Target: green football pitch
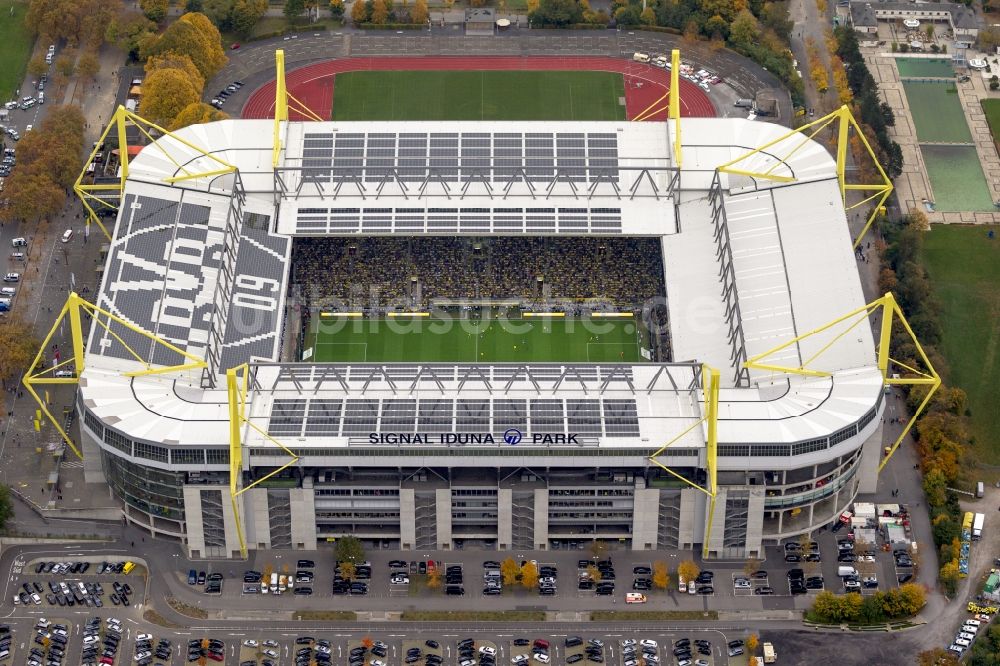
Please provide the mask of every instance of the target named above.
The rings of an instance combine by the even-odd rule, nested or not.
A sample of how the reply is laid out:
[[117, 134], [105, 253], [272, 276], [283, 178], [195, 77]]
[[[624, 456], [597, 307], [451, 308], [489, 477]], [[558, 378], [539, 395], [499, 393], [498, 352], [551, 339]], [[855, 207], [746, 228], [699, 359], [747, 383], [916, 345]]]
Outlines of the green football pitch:
[[358, 319], [325, 319], [312, 328], [305, 343], [304, 360], [323, 362], [634, 362], [641, 360], [635, 323], [630, 320], [540, 319], [480, 321], [474, 320], [442, 320], [398, 318], [390, 320]]
[[358, 71], [336, 74], [333, 110], [333, 119], [341, 120], [625, 120], [623, 76], [619, 73], [579, 71]]

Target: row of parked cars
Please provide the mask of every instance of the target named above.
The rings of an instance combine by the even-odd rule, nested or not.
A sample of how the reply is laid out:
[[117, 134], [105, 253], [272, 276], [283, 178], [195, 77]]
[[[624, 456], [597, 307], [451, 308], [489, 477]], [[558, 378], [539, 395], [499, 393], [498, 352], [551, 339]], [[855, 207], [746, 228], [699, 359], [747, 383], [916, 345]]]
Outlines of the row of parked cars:
[[187, 649], [187, 662], [198, 662], [205, 658], [218, 662], [223, 662], [225, 659], [225, 645], [223, 641], [213, 638], [207, 638], [205, 639], [193, 639], [188, 642]]
[[988, 616], [981, 620], [977, 614], [977, 619], [967, 619], [957, 633], [953, 642], [949, 647], [949, 651], [961, 656], [971, 645], [975, 641], [976, 635], [983, 624], [989, 622]]
[[[148, 666], [153, 663], [154, 658], [170, 663], [172, 654], [172, 645], [170, 641], [166, 639], [160, 639], [154, 648], [152, 641], [153, 635], [146, 633], [141, 633], [136, 635], [136, 641], [134, 649], [134, 660], [138, 666]], [[160, 662], [155, 666], [163, 666]]]
[[100, 664], [111, 666], [115, 662], [122, 636], [121, 620], [114, 618], [107, 618], [102, 636], [102, 621], [100, 617], [92, 617], [84, 627], [81, 661], [82, 666], [96, 666]]
[[211, 101], [210, 104], [220, 110], [229, 97], [243, 86], [243, 81], [235, 81], [219, 92]]
[[[348, 666], [363, 666], [366, 664], [369, 666], [385, 666], [385, 662], [388, 652], [388, 645], [381, 641], [375, 641], [370, 647], [358, 646], [351, 649], [349, 655]], [[367, 654], [371, 652], [371, 659]]]

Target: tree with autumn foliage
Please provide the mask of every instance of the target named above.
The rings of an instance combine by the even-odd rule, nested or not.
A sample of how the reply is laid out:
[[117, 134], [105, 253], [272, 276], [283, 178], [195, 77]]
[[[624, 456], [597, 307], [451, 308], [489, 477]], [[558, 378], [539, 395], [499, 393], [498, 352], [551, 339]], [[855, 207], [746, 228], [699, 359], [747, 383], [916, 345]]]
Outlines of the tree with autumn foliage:
[[[175, 53], [179, 55], [187, 55], [206, 81], [212, 78], [228, 61], [221, 44], [221, 37], [217, 28], [204, 14], [194, 12], [183, 15], [169, 26], [162, 34], [142, 46], [143, 59], [168, 53]], [[178, 108], [184, 108], [185, 103]]]
[[411, 23], [418, 24], [423, 24], [427, 23], [429, 16], [428, 6], [426, 0], [416, 0], [410, 13], [411, 19]]
[[143, 95], [140, 113], [147, 119], [162, 126], [170, 126], [181, 111], [200, 100], [200, 91], [196, 85], [181, 69], [171, 68], [154, 69], [143, 82]]
[[230, 116], [226, 113], [208, 104], [201, 102], [196, 102], [185, 107], [181, 110], [167, 129], [173, 131], [190, 125], [208, 123], [228, 119]]
[[29, 365], [36, 354], [40, 344], [32, 329], [31, 324], [18, 316], [13, 315], [0, 320], [0, 347], [5, 351], [0, 356], [0, 382], [5, 389], [28, 369]]

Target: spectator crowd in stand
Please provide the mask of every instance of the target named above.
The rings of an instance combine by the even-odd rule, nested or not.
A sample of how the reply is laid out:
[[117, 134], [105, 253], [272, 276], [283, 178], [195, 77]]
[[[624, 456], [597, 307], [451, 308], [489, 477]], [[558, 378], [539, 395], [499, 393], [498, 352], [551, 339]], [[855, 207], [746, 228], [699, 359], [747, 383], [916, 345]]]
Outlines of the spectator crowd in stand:
[[527, 305], [549, 299], [596, 300], [618, 308], [638, 310], [655, 299], [662, 300], [665, 292], [660, 241], [654, 238], [540, 237], [494, 237], [479, 239], [466, 237], [370, 237], [362, 238], [298, 238], [293, 249], [293, 281], [313, 303], [338, 302], [361, 308], [382, 308], [397, 304], [420, 309], [440, 300], [518, 300]]

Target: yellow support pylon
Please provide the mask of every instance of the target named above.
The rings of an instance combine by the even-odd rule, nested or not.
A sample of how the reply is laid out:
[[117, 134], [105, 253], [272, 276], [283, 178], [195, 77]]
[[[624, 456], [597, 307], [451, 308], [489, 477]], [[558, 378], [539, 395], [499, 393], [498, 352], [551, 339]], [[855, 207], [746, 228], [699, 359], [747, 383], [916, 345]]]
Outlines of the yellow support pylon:
[[[829, 114], [788, 132], [773, 140], [718, 167], [718, 171], [752, 178], [784, 183], [798, 181], [796, 177], [777, 174], [775, 170], [782, 165], [821, 131], [837, 122], [836, 174], [845, 210], [852, 210], [878, 199], [863, 229], [854, 240], [854, 248], [858, 247], [893, 190], [893, 186], [862, 130], [847, 106], [843, 106]], [[865, 149], [875, 165], [881, 182], [866, 184], [851, 184], [846, 182], [847, 151], [849, 143], [849, 132], [852, 128], [861, 140]], [[763, 172], [740, 169], [736, 165], [788, 139], [797, 134], [802, 134], [803, 138], [782, 155], [770, 155], [776, 161], [770, 168]], [[847, 194], [850, 190], [873, 193], [856, 204], [847, 205]]]
[[321, 121], [321, 118], [287, 91], [285, 72], [284, 50], [275, 50], [276, 81], [273, 134], [272, 168], [277, 168], [280, 161], [280, 153], [283, 146], [282, 139], [282, 123], [288, 123], [289, 99], [295, 104], [291, 108], [314, 121]]
[[[237, 167], [150, 121], [144, 119], [120, 105], [96, 142], [73, 187], [88, 213], [86, 225], [95, 222], [107, 238], [111, 241], [111, 235], [96, 212], [94, 206], [117, 210], [124, 195], [125, 184], [129, 176], [130, 165], [128, 151], [127, 127], [134, 127], [171, 161], [182, 175], [164, 178], [163, 182], [168, 184], [192, 179], [212, 177], [236, 171]], [[87, 168], [93, 161], [113, 128], [116, 134], [120, 165], [120, 173], [115, 184], [88, 184], [83, 182], [87, 175]], [[199, 153], [217, 164], [219, 168], [208, 171], [194, 171], [171, 155], [165, 145], [165, 136]], [[101, 197], [108, 192], [118, 192], [118, 201]], [[154, 139], [150, 129], [162, 135]], [[185, 157], [184, 162], [190, 161]]]
[[669, 117], [673, 120], [674, 128], [674, 159], [676, 168], [681, 168], [682, 164], [681, 143], [681, 132], [679, 86], [680, 52], [677, 48], [671, 51], [671, 59], [672, 63], [670, 79], [671, 83], [669, 109]]
[[[82, 314], [86, 313], [96, 325], [101, 326], [142, 365], [145, 369], [123, 374], [131, 377], [193, 370], [206, 367], [205, 361], [111, 313], [83, 299], [76, 292], [71, 292], [42, 343], [34, 359], [25, 373], [22, 382], [29, 393], [72, 451], [82, 460], [82, 453], [49, 410], [47, 396], [44, 400], [36, 391], [35, 386], [40, 385], [78, 384], [81, 375], [85, 369], [85, 345]], [[155, 368], [110, 328], [112, 322], [142, 336], [190, 361], [182, 364]], [[42, 360], [44, 352], [49, 348], [51, 340], [65, 319], [69, 319], [73, 355], [57, 364], [46, 367]], [[56, 377], [55, 373], [64, 368], [72, 368], [74, 377]]]
[[[720, 371], [702, 363], [702, 387], [704, 398], [704, 416], [676, 436], [648, 457], [651, 462], [684, 483], [706, 494], [709, 499], [709, 503], [705, 534], [703, 538], [703, 559], [708, 557], [711, 533], [718, 488], [717, 483], [718, 413], [720, 378]], [[661, 462], [658, 458], [671, 446], [702, 424], [706, 424], [706, 461], [708, 474], [707, 487], [703, 487], [681, 475]]]
[[[249, 365], [245, 363], [227, 371], [228, 410], [230, 422], [230, 489], [232, 505], [242, 556], [245, 560], [249, 556], [239, 506], [237, 500], [243, 493], [275, 476], [299, 461], [299, 456], [246, 417], [246, 403], [249, 386]], [[243, 441], [242, 432], [244, 425], [256, 432], [288, 454], [290, 458], [288, 462], [250, 484], [242, 488], [242, 463]]]
[[[916, 420], [925, 409], [941, 384], [941, 379], [919, 342], [892, 293], [887, 294], [822, 326], [807, 332], [747, 360], [744, 364], [744, 368], [764, 370], [782, 374], [794, 374], [813, 377], [831, 377], [831, 372], [814, 369], [810, 367], [835, 343], [863, 322], [868, 322], [871, 316], [877, 314], [881, 316], [877, 362], [885, 386], [910, 385], [922, 385], [930, 387], [928, 392], [880, 463], [879, 472], [883, 469], [911, 429]], [[797, 368], [770, 364], [765, 359], [807, 338], [820, 334], [853, 318], [855, 319]], [[890, 349], [892, 326], [894, 322], [899, 322], [909, 337], [926, 369], [922, 371], [911, 367], [892, 358]], [[890, 374], [890, 362], [904, 371], [906, 376]]]

